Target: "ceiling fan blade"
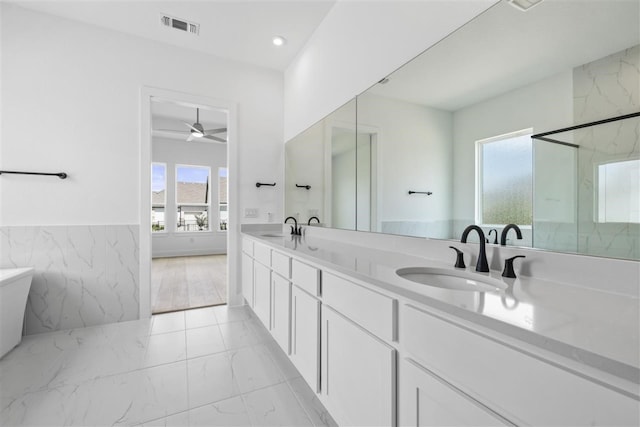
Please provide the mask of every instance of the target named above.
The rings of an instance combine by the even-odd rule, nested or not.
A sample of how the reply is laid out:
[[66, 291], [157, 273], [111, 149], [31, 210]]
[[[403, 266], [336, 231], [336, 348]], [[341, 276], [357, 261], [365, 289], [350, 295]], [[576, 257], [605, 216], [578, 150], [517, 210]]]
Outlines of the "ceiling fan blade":
[[204, 133], [207, 135], [215, 134], [218, 133], [222, 133], [227, 132], [227, 128], [219, 128], [215, 129], [212, 129], [204, 130]]
[[194, 140], [195, 138], [191, 132], [186, 140], [188, 142], [190, 142]]
[[228, 141], [225, 139], [221, 138], [210, 135], [204, 135], [203, 138], [209, 139], [215, 141], [223, 143], [225, 143]]
[[180, 134], [183, 135], [189, 132], [184, 130], [166, 129], [152, 129], [155, 131], [170, 133]]
[[183, 122], [185, 125], [194, 131], [199, 133], [201, 131], [199, 130], [192, 125], [186, 122]]

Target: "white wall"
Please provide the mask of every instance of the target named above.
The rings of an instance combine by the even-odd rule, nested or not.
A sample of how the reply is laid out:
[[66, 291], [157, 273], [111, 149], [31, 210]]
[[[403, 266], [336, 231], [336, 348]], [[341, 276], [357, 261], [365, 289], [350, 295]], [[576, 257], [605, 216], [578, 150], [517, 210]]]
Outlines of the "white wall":
[[356, 225], [356, 174], [355, 166], [356, 162], [355, 135], [348, 133], [342, 133], [332, 137], [332, 142], [339, 146], [354, 147], [332, 154], [331, 162], [331, 205], [332, 209], [331, 220], [328, 224], [332, 227], [344, 229], [355, 229]]
[[[530, 85], [511, 91], [488, 100], [462, 109], [455, 112], [453, 118], [454, 141], [453, 156], [454, 165], [453, 200], [454, 227], [474, 223], [475, 207], [475, 141], [531, 127], [535, 133], [564, 127], [573, 122], [573, 94], [571, 69]], [[454, 234], [459, 235], [461, 230], [454, 230]]]
[[[218, 168], [227, 166], [227, 146], [223, 144], [210, 143], [197, 141], [190, 142], [160, 138], [153, 138], [152, 147], [152, 158], [154, 162], [165, 163], [167, 168], [167, 188], [166, 192], [167, 200], [165, 216], [165, 232], [159, 232], [153, 233], [152, 244], [152, 257], [221, 254], [227, 253], [227, 231], [217, 231], [218, 217], [217, 209], [218, 193]], [[210, 184], [211, 210], [209, 215], [211, 231], [177, 232], [171, 227], [176, 225], [175, 172], [176, 165], [188, 165], [207, 166], [211, 168]]]
[[[438, 227], [424, 228], [429, 237], [449, 237], [450, 230], [447, 226], [450, 222], [452, 206], [452, 113], [368, 93], [358, 97], [358, 126], [364, 125], [371, 131], [375, 128], [378, 135], [378, 220], [383, 226], [379, 231], [416, 235], [411, 229], [398, 227], [415, 227], [417, 223], [437, 223]], [[408, 190], [417, 191], [431, 191], [433, 195], [408, 194]]]
[[[239, 185], [240, 191], [240, 209], [256, 205], [255, 180], [283, 181], [282, 140], [282, 75], [275, 71], [253, 67], [20, 8], [3, 2], [2, 23], [2, 147], [0, 164], [3, 168], [68, 172], [69, 178], [65, 180], [2, 176], [2, 202], [0, 208], [0, 223], [8, 225], [77, 224], [139, 224], [139, 155], [140, 87], [150, 86], [234, 101], [238, 104]], [[260, 194], [259, 203], [279, 218], [281, 214], [282, 186]]]
[[290, 139], [358, 94], [455, 30], [498, 0], [461, 0], [397, 1], [338, 1], [331, 10], [300, 53], [285, 71], [285, 91], [284, 106], [285, 110], [284, 131], [285, 140]]
[[[0, 168], [68, 172], [69, 178], [65, 181], [47, 177], [1, 176], [0, 184], [0, 226], [35, 228], [42, 225], [105, 225], [109, 228], [121, 225], [139, 225], [145, 212], [140, 212], [141, 182], [141, 129], [142, 87], [150, 87], [226, 101], [236, 106], [237, 131], [233, 139], [238, 148], [238, 168], [229, 172], [237, 177], [237, 208], [240, 213], [247, 207], [259, 207], [260, 216], [242, 222], [266, 222], [266, 213], [271, 211], [275, 222], [282, 219], [283, 177], [283, 81], [281, 73], [203, 54], [24, 9], [2, 1], [1, 53], [2, 57], [2, 94]], [[239, 277], [238, 264], [232, 259], [239, 257], [239, 250], [234, 246], [230, 255], [230, 278]], [[135, 288], [139, 277], [144, 281], [146, 253], [141, 245], [141, 272], [136, 269], [133, 279]], [[55, 304], [56, 309], [77, 310], [70, 301], [81, 301], [81, 295], [69, 294], [66, 305]], [[231, 280], [229, 298], [234, 305], [241, 301], [235, 281]], [[258, 190], [255, 186], [256, 181], [279, 182], [277, 187]], [[61, 283], [66, 292], [80, 293], [82, 289], [69, 287], [64, 276]], [[236, 223], [231, 232], [238, 236], [240, 228]], [[115, 284], [96, 283], [96, 288]], [[137, 297], [136, 291], [122, 297]], [[29, 250], [42, 251], [40, 246]]]
[[[285, 193], [285, 216], [292, 215], [304, 223], [312, 216], [317, 216], [322, 221], [326, 221], [324, 207], [325, 195], [324, 186], [325, 158], [324, 136], [325, 128], [323, 121], [317, 123], [306, 132], [298, 136], [286, 145], [286, 173], [285, 182], [287, 186]], [[311, 189], [299, 188], [294, 185], [310, 185]]]

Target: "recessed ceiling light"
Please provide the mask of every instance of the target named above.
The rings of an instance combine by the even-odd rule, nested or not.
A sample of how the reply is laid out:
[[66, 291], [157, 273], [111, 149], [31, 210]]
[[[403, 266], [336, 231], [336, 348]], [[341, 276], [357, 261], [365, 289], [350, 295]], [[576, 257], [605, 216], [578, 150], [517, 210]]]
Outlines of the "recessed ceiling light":
[[272, 39], [272, 43], [276, 46], [281, 46], [285, 44], [286, 43], [286, 39], [284, 37], [280, 36], [274, 36]]

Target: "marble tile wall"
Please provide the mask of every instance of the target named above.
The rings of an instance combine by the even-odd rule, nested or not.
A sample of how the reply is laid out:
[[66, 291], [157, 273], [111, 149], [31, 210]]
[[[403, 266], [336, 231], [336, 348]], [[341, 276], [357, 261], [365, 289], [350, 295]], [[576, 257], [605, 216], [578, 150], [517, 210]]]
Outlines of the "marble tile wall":
[[32, 283], [27, 304], [25, 323], [26, 335], [137, 319], [139, 314], [139, 225], [90, 225], [86, 226], [20, 226], [0, 227], [0, 268], [32, 266], [36, 269]]
[[[594, 178], [594, 169], [598, 164], [626, 159], [636, 159], [640, 157], [640, 122], [636, 119], [629, 119], [608, 124], [591, 127], [578, 131], [574, 134], [575, 142], [580, 145], [578, 167], [578, 249], [580, 253], [635, 259], [640, 259], [640, 223], [601, 223], [594, 221], [595, 194], [598, 183]], [[640, 44], [619, 52], [576, 68], [573, 73], [574, 87], [574, 123], [583, 123], [640, 111]]]

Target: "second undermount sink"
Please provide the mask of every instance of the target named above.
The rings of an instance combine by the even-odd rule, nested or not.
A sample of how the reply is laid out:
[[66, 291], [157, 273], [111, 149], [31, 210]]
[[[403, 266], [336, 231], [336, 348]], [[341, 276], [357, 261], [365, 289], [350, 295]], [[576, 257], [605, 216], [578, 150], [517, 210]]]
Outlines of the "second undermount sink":
[[457, 271], [445, 269], [424, 267], [409, 267], [396, 270], [396, 274], [403, 278], [417, 283], [440, 288], [454, 290], [461, 290], [485, 292], [488, 291], [498, 291], [506, 289], [507, 285], [501, 281], [490, 277], [461, 270]]

